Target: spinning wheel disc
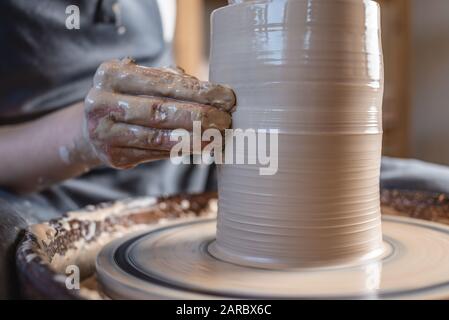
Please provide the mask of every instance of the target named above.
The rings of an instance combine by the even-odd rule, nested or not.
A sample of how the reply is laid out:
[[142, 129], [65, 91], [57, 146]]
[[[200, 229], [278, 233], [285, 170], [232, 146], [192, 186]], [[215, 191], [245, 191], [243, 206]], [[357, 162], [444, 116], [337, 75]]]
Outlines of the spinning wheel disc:
[[422, 299], [449, 298], [449, 227], [440, 224], [407, 218], [383, 216], [383, 227], [384, 249], [383, 255], [360, 264], [308, 269], [270, 270], [241, 266], [218, 260], [213, 254], [216, 223], [216, 219], [199, 219], [162, 226], [147, 232], [122, 238], [111, 243], [102, 250], [97, 259], [97, 271], [99, 280], [104, 293], [112, 298], [125, 299], [206, 299], [223, 298], [262, 299], [266, 298], [331, 299], [401, 299], [405, 298]]

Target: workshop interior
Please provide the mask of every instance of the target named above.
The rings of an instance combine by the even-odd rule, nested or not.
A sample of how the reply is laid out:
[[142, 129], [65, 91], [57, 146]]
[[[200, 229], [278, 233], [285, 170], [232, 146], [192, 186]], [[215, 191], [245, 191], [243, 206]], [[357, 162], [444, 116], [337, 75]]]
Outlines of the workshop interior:
[[0, 299], [97, 300], [325, 299], [348, 300], [449, 300], [449, 0], [436, 0], [4, 0], [0, 2], [0, 290]]

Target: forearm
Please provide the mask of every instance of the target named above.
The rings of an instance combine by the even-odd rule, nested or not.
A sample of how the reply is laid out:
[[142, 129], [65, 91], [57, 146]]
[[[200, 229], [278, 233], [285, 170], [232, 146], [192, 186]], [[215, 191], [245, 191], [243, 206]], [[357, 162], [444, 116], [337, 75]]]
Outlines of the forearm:
[[56, 112], [37, 120], [24, 124], [0, 128], [0, 186], [19, 193], [31, 192], [63, 180], [80, 175], [99, 164], [89, 144], [83, 136], [83, 104], [80, 103]]

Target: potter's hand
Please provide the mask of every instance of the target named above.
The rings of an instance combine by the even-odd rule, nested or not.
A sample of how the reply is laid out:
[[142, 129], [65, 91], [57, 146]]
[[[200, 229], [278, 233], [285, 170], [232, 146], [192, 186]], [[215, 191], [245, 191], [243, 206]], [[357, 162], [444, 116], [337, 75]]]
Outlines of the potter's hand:
[[85, 100], [85, 134], [100, 161], [115, 168], [128, 168], [133, 167], [140, 163], [169, 157], [170, 148], [178, 141], [170, 141], [170, 135], [173, 129], [185, 129], [191, 132], [193, 128], [193, 121], [201, 121], [201, 129], [216, 128], [221, 131], [229, 127], [231, 123], [231, 116], [235, 103], [235, 96], [231, 89], [224, 86], [201, 81], [178, 70], [142, 67], [137, 65], [130, 59], [125, 59], [121, 61], [116, 60], [105, 62], [98, 69], [94, 79], [94, 85]]

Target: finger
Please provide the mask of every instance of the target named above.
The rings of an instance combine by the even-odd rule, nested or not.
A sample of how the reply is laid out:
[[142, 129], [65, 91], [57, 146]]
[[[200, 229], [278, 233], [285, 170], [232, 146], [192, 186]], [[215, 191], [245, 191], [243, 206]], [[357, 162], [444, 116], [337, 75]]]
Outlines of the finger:
[[98, 69], [94, 79], [94, 85], [98, 88], [126, 94], [135, 95], [160, 96], [179, 100], [190, 101], [202, 104], [210, 105], [229, 112], [233, 111], [236, 101], [235, 95], [231, 89], [226, 86], [198, 80], [197, 78], [181, 73], [159, 68], [150, 68], [136, 65], [131, 59], [124, 59], [120, 61], [114, 60], [103, 63]]
[[129, 125], [122, 123], [114, 123], [108, 131], [105, 144], [110, 149], [122, 148], [142, 150], [148, 150], [160, 152], [162, 154], [170, 153], [174, 146], [184, 139], [189, 144], [181, 150], [187, 155], [195, 153], [199, 153], [211, 142], [207, 141], [199, 141], [198, 150], [194, 150], [194, 141], [193, 133], [186, 130], [182, 133], [178, 131], [176, 134], [171, 130], [160, 130], [147, 128], [133, 125]]
[[203, 130], [211, 128], [215, 128], [221, 131], [230, 127], [231, 123], [231, 116], [227, 113], [210, 106], [191, 102], [182, 102], [167, 98], [151, 97], [139, 97], [101, 91], [97, 89], [92, 89], [86, 99], [86, 107], [88, 112], [105, 114], [99, 110], [109, 110], [109, 115], [113, 118], [115, 122], [122, 122], [141, 126], [164, 129], [175, 129], [182, 128], [190, 131], [193, 130], [193, 121], [201, 122], [201, 127]]
[[169, 158], [170, 154], [169, 152], [158, 151], [141, 149], [121, 147], [116, 147], [111, 149], [110, 160], [110, 165], [116, 168], [123, 169], [127, 169], [135, 167], [139, 164], [151, 161], [160, 160]]
[[172, 65], [167, 67], [162, 68], [163, 70], [167, 70], [177, 74], [185, 74], [185, 70], [182, 68], [176, 65]]
[[[103, 134], [104, 143], [110, 147], [134, 148], [139, 149], [152, 150], [164, 152], [170, 152], [173, 146], [177, 144], [178, 140], [173, 138], [173, 142], [171, 138], [172, 130], [167, 130], [155, 129], [134, 125], [130, 125], [122, 123], [115, 123]], [[189, 139], [191, 139], [191, 133], [186, 130], [186, 135], [189, 135]]]
[[172, 149], [175, 145], [181, 142], [182, 146], [175, 151], [175, 156], [184, 156], [194, 154], [201, 154], [201, 152], [209, 143], [209, 141], [199, 141], [198, 146], [194, 145], [194, 138], [192, 133], [185, 130], [183, 133], [169, 130], [161, 130], [132, 125], [128, 125], [123, 123], [111, 123], [110, 120], [104, 120], [106, 124], [101, 126], [106, 129], [102, 133], [97, 132], [102, 138], [101, 143], [96, 147], [101, 150], [106, 163], [118, 168], [130, 168], [140, 163], [153, 160], [164, 159], [170, 157]]
[[[188, 144], [185, 151], [190, 154], [193, 153], [194, 143], [193, 133], [186, 130], [180, 131], [153, 129], [135, 125], [129, 125], [122, 123], [113, 123], [103, 135], [104, 140], [104, 144], [110, 148], [115, 147], [132, 148], [148, 150], [153, 150], [163, 152], [170, 152], [174, 146], [184, 139]], [[208, 141], [200, 141], [198, 146], [200, 151], [210, 142]]]

